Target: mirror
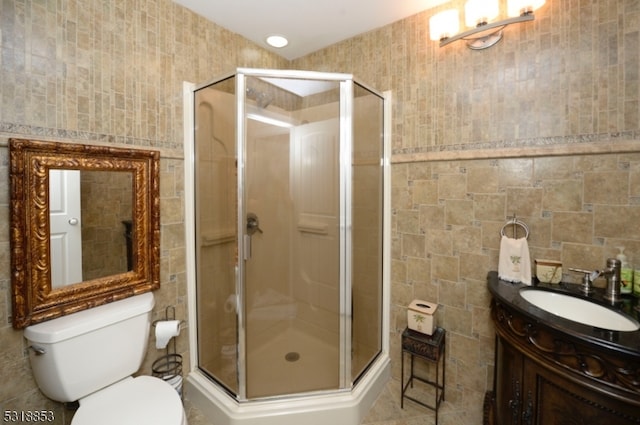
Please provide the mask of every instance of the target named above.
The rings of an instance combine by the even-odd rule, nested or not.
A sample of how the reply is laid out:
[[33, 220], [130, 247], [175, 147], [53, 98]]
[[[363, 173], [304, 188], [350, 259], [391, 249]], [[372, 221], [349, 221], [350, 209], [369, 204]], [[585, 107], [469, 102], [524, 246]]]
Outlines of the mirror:
[[160, 234], [159, 201], [159, 152], [155, 151], [16, 139], [9, 139], [10, 168], [10, 207], [13, 326], [19, 328], [159, 288], [159, 256]]
[[49, 173], [49, 206], [51, 281], [52, 288], [122, 273], [132, 270], [132, 240], [130, 233], [132, 222], [133, 189], [132, 184], [133, 173], [128, 171], [99, 171], [51, 169]]

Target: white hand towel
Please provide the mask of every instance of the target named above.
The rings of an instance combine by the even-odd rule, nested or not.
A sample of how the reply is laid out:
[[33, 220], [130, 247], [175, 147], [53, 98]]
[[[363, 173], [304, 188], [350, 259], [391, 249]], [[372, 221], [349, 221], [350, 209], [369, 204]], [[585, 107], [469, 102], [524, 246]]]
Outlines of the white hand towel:
[[516, 283], [522, 283], [527, 285], [531, 285], [531, 265], [528, 244], [526, 238], [513, 239], [506, 236], [502, 236], [500, 247], [498, 272], [500, 279]]

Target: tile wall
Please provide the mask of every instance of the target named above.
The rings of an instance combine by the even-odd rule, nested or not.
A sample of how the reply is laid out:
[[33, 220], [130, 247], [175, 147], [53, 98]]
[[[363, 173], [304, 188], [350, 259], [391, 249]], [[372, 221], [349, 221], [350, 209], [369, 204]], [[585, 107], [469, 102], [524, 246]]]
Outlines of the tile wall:
[[[182, 81], [201, 83], [240, 67], [281, 68], [288, 64], [285, 60], [167, 0], [144, 0], [135, 2], [67, 1], [56, 2], [8, 0], [0, 3], [0, 374], [0, 410], [54, 409], [56, 424], [68, 423], [72, 415], [62, 405], [46, 400], [39, 392], [32, 376], [21, 331], [15, 331], [11, 326], [8, 160], [7, 139], [13, 137], [155, 149], [161, 151], [161, 289], [155, 292], [156, 303], [154, 319], [163, 317], [166, 306], [176, 306], [177, 318], [187, 318], [185, 263]], [[143, 368], [143, 373], [150, 373], [152, 361], [165, 352], [156, 350], [152, 338]], [[188, 345], [185, 330], [178, 339], [178, 349], [188, 362]]]
[[[168, 305], [178, 305], [179, 317], [185, 317], [184, 236], [182, 129], [182, 81], [202, 82], [238, 66], [349, 72], [371, 87], [393, 92], [393, 214], [392, 319], [391, 334], [394, 377], [399, 377], [398, 338], [405, 324], [404, 306], [415, 296], [438, 301], [442, 306], [441, 322], [450, 332], [448, 351], [448, 407], [456, 412], [454, 424], [480, 424], [483, 393], [491, 385], [493, 337], [484, 278], [487, 271], [497, 267], [498, 229], [513, 212], [530, 224], [532, 256], [561, 259], [567, 266], [597, 267], [623, 243], [632, 259], [640, 256], [639, 214], [640, 78], [640, 2], [625, 0], [548, 0], [533, 22], [507, 28], [503, 42], [486, 51], [470, 51], [460, 43], [441, 48], [427, 39], [429, 11], [350, 39], [290, 63], [166, 0], [141, 0], [135, 3], [90, 1], [39, 2], [8, 0], [0, 2], [0, 142], [12, 136], [145, 147], [161, 150], [162, 289], [157, 293], [157, 316]], [[58, 423], [66, 423], [62, 407], [43, 400], [32, 379], [21, 334], [10, 327], [10, 297], [7, 159], [6, 143], [0, 152], [0, 201], [0, 337], [0, 404], [4, 409], [56, 408]], [[147, 370], [156, 353], [151, 351], [144, 365]], [[186, 339], [180, 338], [180, 350], [187, 353]]]
[[[447, 424], [480, 424], [483, 393], [492, 386], [493, 360], [493, 330], [489, 315], [490, 298], [485, 281], [487, 271], [497, 269], [501, 227], [513, 213], [530, 225], [530, 257], [559, 259], [568, 267], [599, 268], [624, 245], [627, 254], [640, 260], [638, 219], [640, 214], [636, 170], [640, 149], [640, 19], [640, 3], [614, 0], [547, 0], [532, 23], [508, 27], [500, 44], [484, 51], [471, 51], [460, 42], [441, 48], [428, 37], [430, 11], [345, 41], [292, 62], [294, 67], [322, 70], [344, 69], [381, 91], [390, 90], [393, 98], [392, 155], [392, 306], [391, 341], [393, 377], [398, 380], [400, 371], [399, 338], [406, 324], [406, 305], [416, 297], [440, 303], [439, 320], [449, 331], [447, 362]], [[434, 11], [456, 5], [462, 7], [465, 1], [455, 0]]]

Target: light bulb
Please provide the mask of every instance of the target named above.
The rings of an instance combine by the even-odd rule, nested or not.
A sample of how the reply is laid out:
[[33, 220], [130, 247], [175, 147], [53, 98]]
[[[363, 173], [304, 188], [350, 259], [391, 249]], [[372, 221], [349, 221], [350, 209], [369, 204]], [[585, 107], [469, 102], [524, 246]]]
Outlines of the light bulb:
[[516, 17], [520, 16], [524, 14], [530, 13], [536, 10], [545, 4], [545, 0], [508, 0], [507, 13], [509, 17]]
[[487, 23], [496, 18], [499, 14], [499, 5], [498, 0], [468, 0], [465, 6], [465, 22], [468, 27], [475, 27], [482, 23]]
[[284, 47], [288, 45], [288, 41], [284, 36], [278, 35], [271, 35], [266, 38], [266, 42], [271, 46], [276, 48], [280, 48]]
[[434, 41], [438, 41], [452, 36], [458, 33], [459, 29], [459, 22], [458, 11], [455, 9], [450, 9], [438, 13], [432, 16], [429, 21], [430, 33], [430, 39]]

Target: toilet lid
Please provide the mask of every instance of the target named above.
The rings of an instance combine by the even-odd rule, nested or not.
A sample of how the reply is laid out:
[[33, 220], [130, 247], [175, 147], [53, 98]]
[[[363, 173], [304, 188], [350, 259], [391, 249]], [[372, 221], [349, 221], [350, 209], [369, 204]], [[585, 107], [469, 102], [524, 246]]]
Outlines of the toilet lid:
[[80, 401], [80, 406], [72, 418], [71, 425], [180, 425], [184, 423], [184, 411], [180, 397], [173, 387], [159, 378], [148, 376], [139, 377], [126, 379], [88, 396]]

